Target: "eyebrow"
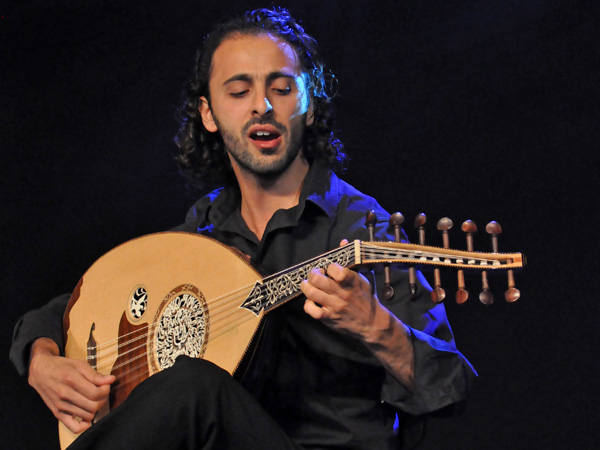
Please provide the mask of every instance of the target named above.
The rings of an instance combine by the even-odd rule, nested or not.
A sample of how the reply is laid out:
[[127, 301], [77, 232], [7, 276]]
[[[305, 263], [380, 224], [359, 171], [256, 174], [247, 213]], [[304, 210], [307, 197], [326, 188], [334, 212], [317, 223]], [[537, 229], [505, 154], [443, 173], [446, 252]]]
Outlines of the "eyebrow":
[[[268, 74], [266, 79], [267, 83], [270, 83], [277, 79], [281, 78], [296, 79], [296, 75], [286, 72], [280, 71], [276, 71]], [[252, 78], [247, 74], [241, 73], [243, 74], [237, 74], [224, 81], [223, 85], [226, 85], [230, 83], [238, 81], [247, 82], [252, 82]]]

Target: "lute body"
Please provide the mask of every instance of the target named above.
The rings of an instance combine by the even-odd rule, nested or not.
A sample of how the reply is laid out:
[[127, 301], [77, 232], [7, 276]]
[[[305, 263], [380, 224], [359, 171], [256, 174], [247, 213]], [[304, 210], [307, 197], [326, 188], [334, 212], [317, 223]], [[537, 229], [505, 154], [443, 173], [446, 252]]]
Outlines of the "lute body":
[[[236, 300], [245, 293], [231, 295], [234, 286], [247, 287], [245, 295], [262, 276], [242, 257], [217, 241], [197, 235], [182, 233], [159, 233], [132, 240], [110, 251], [94, 263], [80, 280], [69, 302], [64, 319], [66, 357], [90, 362], [102, 374], [116, 374], [117, 379], [111, 388], [109, 406], [97, 414], [96, 421], [123, 401], [135, 386], [153, 374], [171, 365], [178, 354], [205, 358], [233, 374], [241, 361], [259, 325], [264, 313], [256, 314], [247, 309], [239, 308], [240, 301]], [[59, 436], [62, 449], [66, 448], [77, 436], [59, 422]]]

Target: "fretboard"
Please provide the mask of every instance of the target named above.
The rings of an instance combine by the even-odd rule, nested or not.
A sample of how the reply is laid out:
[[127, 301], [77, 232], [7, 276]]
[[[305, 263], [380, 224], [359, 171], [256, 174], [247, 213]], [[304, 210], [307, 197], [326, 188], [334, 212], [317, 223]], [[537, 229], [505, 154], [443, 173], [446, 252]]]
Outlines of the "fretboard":
[[370, 242], [357, 240], [260, 280], [255, 283], [245, 301], [239, 306], [258, 314], [263, 310], [267, 312], [299, 295], [302, 281], [307, 279], [309, 272], [316, 268], [325, 268], [334, 263], [347, 267], [387, 263], [406, 267], [415, 266], [424, 269], [436, 267], [451, 267], [464, 270], [500, 270], [519, 269], [524, 266], [524, 257], [519, 253], [495, 253], [473, 252], [413, 244], [388, 242]]

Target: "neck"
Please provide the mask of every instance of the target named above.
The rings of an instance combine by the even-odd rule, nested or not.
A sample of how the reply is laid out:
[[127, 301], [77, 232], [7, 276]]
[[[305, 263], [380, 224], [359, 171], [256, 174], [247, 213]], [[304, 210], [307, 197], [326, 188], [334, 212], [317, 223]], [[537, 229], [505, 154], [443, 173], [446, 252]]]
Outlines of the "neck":
[[268, 222], [277, 210], [292, 208], [298, 204], [303, 183], [309, 168], [309, 165], [300, 152], [298, 156], [286, 170], [278, 176], [273, 178], [268, 178], [244, 171], [234, 165], [234, 169], [241, 193], [241, 214], [250, 230], [261, 240]]

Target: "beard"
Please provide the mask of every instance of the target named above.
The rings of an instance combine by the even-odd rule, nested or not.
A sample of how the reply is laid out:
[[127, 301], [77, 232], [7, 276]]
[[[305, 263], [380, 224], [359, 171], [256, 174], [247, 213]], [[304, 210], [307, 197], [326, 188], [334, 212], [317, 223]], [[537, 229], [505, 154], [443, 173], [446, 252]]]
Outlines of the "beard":
[[[293, 125], [289, 131], [288, 128], [271, 118], [255, 119], [250, 120], [243, 128], [239, 135], [223, 127], [214, 115], [212, 115], [223, 140], [227, 153], [235, 160], [242, 170], [264, 179], [274, 179], [286, 171], [297, 157], [302, 148], [305, 126], [306, 128], [304, 115], [297, 121]], [[285, 138], [286, 146], [282, 155], [255, 154], [246, 147], [249, 145], [243, 142], [242, 137], [247, 135], [248, 129], [254, 124], [270, 125], [276, 128], [281, 135]]]

